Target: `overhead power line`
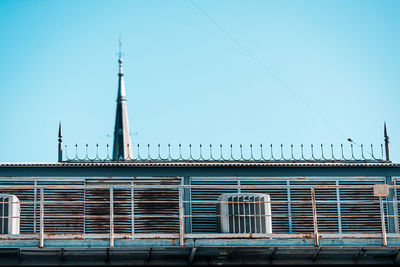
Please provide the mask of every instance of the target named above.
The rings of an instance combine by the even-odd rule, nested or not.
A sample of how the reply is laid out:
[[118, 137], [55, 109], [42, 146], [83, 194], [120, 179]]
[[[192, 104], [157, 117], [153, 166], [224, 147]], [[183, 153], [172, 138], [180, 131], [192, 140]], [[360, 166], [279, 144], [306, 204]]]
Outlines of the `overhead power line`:
[[238, 47], [254, 61], [265, 71], [269, 74], [276, 80], [286, 89], [312, 112], [329, 125], [333, 129], [343, 136], [347, 141], [352, 142], [356, 144], [352, 139], [347, 137], [343, 132], [327, 119], [323, 114], [318, 111], [305, 100], [294, 90], [282, 79], [275, 73], [263, 62], [253, 53], [247, 48], [243, 45], [230, 33], [226, 30], [218, 23], [203, 9], [193, 0], [189, 0], [191, 4], [211, 22], [226, 36]]

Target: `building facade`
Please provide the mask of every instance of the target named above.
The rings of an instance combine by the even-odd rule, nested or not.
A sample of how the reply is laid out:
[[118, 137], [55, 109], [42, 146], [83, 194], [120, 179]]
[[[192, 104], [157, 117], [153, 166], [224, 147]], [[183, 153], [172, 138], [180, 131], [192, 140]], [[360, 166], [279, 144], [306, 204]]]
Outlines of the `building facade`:
[[307, 155], [301, 145], [301, 154], [296, 158], [292, 148], [286, 157], [282, 147], [277, 157], [272, 147], [249, 147], [246, 151], [241, 145], [236, 151], [231, 147], [199, 147], [196, 153], [194, 147], [183, 148], [179, 146], [174, 156], [169, 145], [164, 151], [158, 146], [156, 156], [150, 153], [150, 147], [145, 148], [147, 155], [138, 147], [133, 147], [130, 139], [121, 56], [119, 62], [117, 106], [112, 156], [100, 159], [97, 153], [92, 159], [87, 153], [82, 159], [76, 155], [70, 158], [62, 142], [61, 124], [59, 132], [58, 163], [0, 163], [1, 230], [0, 237], [0, 264], [90, 264], [175, 265], [189, 266], [222, 265], [327, 264], [386, 264], [399, 263], [400, 240], [399, 227], [399, 212], [400, 164], [390, 161], [388, 136], [385, 125], [385, 144], [379, 157], [375, 156], [373, 147], [368, 153], [362, 146], [359, 154], [350, 146], [350, 154], [346, 154], [342, 146], [336, 154], [332, 148], [313, 148]]

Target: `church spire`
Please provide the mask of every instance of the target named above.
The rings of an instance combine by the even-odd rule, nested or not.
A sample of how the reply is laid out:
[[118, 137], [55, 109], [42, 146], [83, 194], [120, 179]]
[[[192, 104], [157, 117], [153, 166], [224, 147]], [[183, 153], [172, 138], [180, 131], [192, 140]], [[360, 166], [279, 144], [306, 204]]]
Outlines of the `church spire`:
[[119, 62], [118, 85], [118, 90], [117, 103], [115, 125], [114, 133], [113, 154], [113, 160], [126, 160], [132, 158], [132, 150], [129, 127], [128, 115], [127, 110], [125, 85], [123, 77], [123, 72], [122, 65], [123, 61], [122, 56], [122, 51], [121, 49], [122, 43], [120, 38], [119, 43], [119, 57], [118, 62]]

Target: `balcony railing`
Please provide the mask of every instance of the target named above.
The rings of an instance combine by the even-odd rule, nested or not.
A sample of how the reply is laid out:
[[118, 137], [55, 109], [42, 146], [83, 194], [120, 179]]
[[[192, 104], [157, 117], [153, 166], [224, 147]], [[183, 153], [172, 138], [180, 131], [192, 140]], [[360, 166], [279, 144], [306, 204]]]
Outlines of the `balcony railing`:
[[[103, 247], [128, 246], [115, 243], [122, 240], [170, 240], [170, 243], [159, 243], [159, 245], [194, 246], [193, 240], [204, 240], [212, 245], [215, 240], [229, 241], [240, 240], [263, 240], [268, 242], [272, 240], [277, 244], [290, 240], [312, 240], [313, 245], [320, 246], [322, 240], [367, 239], [380, 240], [380, 245], [387, 246], [389, 237], [400, 241], [397, 193], [398, 185], [383, 185], [379, 189], [388, 190], [392, 198], [385, 196], [376, 196], [379, 187], [372, 185], [242, 185], [217, 184], [213, 185], [140, 185], [132, 184], [54, 185], [0, 185], [0, 192], [12, 193], [20, 197], [21, 215], [16, 217], [21, 221], [21, 233], [17, 235], [5, 234], [0, 235], [0, 246], [15, 246], [9, 242], [40, 241], [23, 243], [27, 247], [33, 246], [46, 247], [46, 241], [59, 240], [58, 246], [70, 245], [68, 240], [88, 245], [88, 241], [98, 240]], [[210, 190], [214, 192], [270, 192], [292, 189], [292, 199], [289, 195], [284, 199], [273, 198], [264, 202], [272, 205], [272, 215], [233, 215], [244, 219], [254, 216], [270, 216], [273, 222], [272, 233], [219, 233], [214, 230], [206, 230], [220, 216], [215, 211], [218, 199], [207, 197]], [[338, 192], [348, 190], [361, 192], [359, 197], [338, 198]], [[2, 202], [2, 224], [15, 217], [7, 216], [4, 207], [6, 202]], [[292, 229], [287, 230], [279, 229], [280, 224], [291, 224]], [[24, 200], [19, 193], [32, 196], [31, 200]], [[396, 226], [390, 234], [388, 230], [390, 224]], [[249, 203], [237, 201], [238, 205]], [[195, 192], [198, 197], [192, 197]], [[1, 241], [11, 241], [2, 244]]]

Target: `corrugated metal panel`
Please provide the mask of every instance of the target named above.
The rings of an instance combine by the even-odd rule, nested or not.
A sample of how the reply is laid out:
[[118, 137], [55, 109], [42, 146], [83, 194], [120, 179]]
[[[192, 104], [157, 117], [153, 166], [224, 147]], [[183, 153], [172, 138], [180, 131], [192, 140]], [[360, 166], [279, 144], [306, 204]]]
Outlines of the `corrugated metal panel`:
[[[396, 215], [398, 216], [397, 219], [398, 228], [400, 229], [400, 220], [399, 216], [400, 212], [400, 189], [396, 189], [394, 192], [395, 196], [394, 195], [396, 202], [393, 204], [395, 205]], [[394, 182], [394, 185], [400, 185], [400, 177], [395, 177], [393, 178]]]
[[[311, 198], [311, 192], [309, 188], [291, 188], [290, 191], [292, 204], [291, 205], [293, 231], [294, 233], [305, 232], [313, 232], [313, 218]], [[294, 181], [290, 180], [290, 185], [301, 185], [324, 184], [324, 182], [300, 181]], [[317, 201], [317, 195], [316, 198]]]
[[[374, 197], [373, 189], [346, 189], [340, 188], [340, 194], [341, 204], [342, 224], [343, 232], [380, 232], [382, 226], [381, 222], [379, 198]], [[384, 183], [384, 178], [373, 181], [339, 181], [339, 185], [371, 185], [379, 183]]]
[[[83, 233], [84, 227], [84, 189], [48, 189], [47, 187], [44, 191], [44, 228], [47, 233]], [[38, 186], [47, 185], [55, 185], [59, 186], [66, 185], [83, 185], [84, 181], [51, 181], [47, 180], [43, 181], [38, 180], [37, 184]], [[40, 213], [40, 205], [37, 205], [36, 214], [36, 218], [39, 219]], [[38, 190], [36, 203], [40, 204], [40, 192]], [[37, 226], [39, 226], [39, 222], [37, 220]]]
[[[290, 191], [292, 203], [291, 208], [293, 224], [293, 233], [312, 232], [314, 227], [313, 218], [311, 194], [310, 188], [291, 188]], [[321, 232], [338, 232], [338, 217], [336, 189], [325, 189], [317, 188], [315, 191], [318, 231]], [[318, 185], [328, 185], [335, 186], [335, 180], [325, 181], [295, 181], [291, 180], [289, 184], [294, 186], [303, 185], [307, 186]]]
[[[315, 189], [316, 207], [317, 212], [317, 216], [318, 232], [328, 232], [339, 233], [339, 228], [338, 207], [336, 189]], [[330, 182], [325, 184], [334, 185], [336, 184], [332, 182]]]
[[[85, 233], [99, 233], [104, 234], [110, 232], [110, 218], [109, 220], [110, 212], [110, 203], [109, 205], [110, 197], [110, 193], [109, 189], [86, 189], [84, 193], [85, 195]], [[87, 180], [86, 183], [87, 185], [99, 183], [99, 180]]]
[[[271, 203], [272, 221], [272, 232], [289, 232], [288, 202], [287, 192], [286, 188], [267, 188], [265, 189], [244, 189], [240, 191], [243, 193], [254, 193], [269, 194]], [[259, 179], [243, 180], [239, 183], [242, 185], [265, 185], [266, 187], [269, 185], [287, 185], [286, 181], [282, 180], [278, 180], [271, 178], [266, 179]]]
[[[135, 233], [179, 233], [179, 209], [178, 188], [170, 189], [151, 188], [145, 189], [131, 189], [130, 185], [180, 185], [180, 179], [175, 177], [160, 177], [156, 178], [136, 177], [132, 178], [107, 180], [101, 179], [86, 179], [86, 185], [97, 184], [117, 185], [126, 184], [127, 189], [114, 189], [114, 221], [115, 233], [132, 233], [132, 214], [135, 215], [134, 224], [134, 229]], [[86, 197], [86, 233], [110, 233], [109, 220], [110, 208], [109, 203], [110, 197], [110, 193], [109, 189], [87, 189], [85, 193]], [[133, 213], [132, 212], [132, 205], [134, 206]]]
[[[271, 199], [272, 219], [272, 226], [273, 232], [280, 232], [284, 233], [295, 232], [313, 232], [313, 223], [310, 188], [293, 189], [283, 188], [268, 188], [269, 185], [287, 185], [287, 179], [261, 178], [257, 178], [242, 180], [235, 179], [235, 180], [224, 179], [223, 181], [207, 181], [206, 179], [192, 178], [192, 185], [210, 185], [210, 188], [204, 189], [192, 188], [192, 214], [195, 215], [209, 216], [202, 218], [193, 217], [193, 232], [216, 232], [215, 203], [197, 203], [194, 201], [216, 201], [219, 196], [223, 193], [229, 193], [240, 192], [237, 190], [212, 188], [212, 185], [237, 185], [239, 180], [241, 185], [265, 185], [265, 188], [247, 189], [242, 189], [241, 193], [258, 193], [269, 194]], [[321, 230], [329, 232], [336, 231], [337, 227], [337, 218], [329, 218], [332, 212], [337, 214], [336, 203], [322, 203], [317, 205], [318, 213], [321, 212], [321, 216], [318, 220], [321, 225]], [[336, 196], [335, 189], [318, 189], [316, 192], [316, 199], [324, 201], [331, 200], [336, 201]], [[326, 184], [335, 185], [335, 181], [290, 181], [290, 185], [321, 185]], [[288, 194], [292, 195], [289, 201]], [[291, 212], [291, 224], [289, 217]], [[330, 210], [323, 210], [328, 207]], [[289, 212], [289, 202], [291, 207]]]
[[237, 189], [227, 189], [215, 188], [215, 185], [237, 185], [237, 180], [233, 179], [225, 179], [218, 181], [210, 181], [205, 179], [199, 178], [191, 178], [191, 185], [209, 185], [209, 188], [191, 188], [191, 213], [194, 217], [192, 219], [192, 233], [217, 233], [217, 228], [216, 205], [219, 196], [223, 193], [238, 193]]
[[9, 234], [9, 218], [7, 218], [9, 213], [9, 209], [11, 208], [9, 202], [10, 202], [10, 198], [5, 196], [0, 196], [0, 234]]
[[[310, 188], [290, 188], [290, 186], [334, 185], [371, 185], [384, 182], [384, 178], [370, 178], [366, 179], [348, 178], [303, 178], [299, 179], [293, 178], [265, 178], [230, 179], [226, 178], [222, 179], [192, 178], [192, 185], [209, 185], [210, 188], [191, 188], [192, 214], [196, 216], [206, 216], [208, 217], [193, 218], [193, 233], [216, 232], [217, 228], [215, 202], [222, 193], [235, 193], [240, 191], [233, 189], [218, 189], [217, 185], [265, 185], [265, 188], [249, 189], [242, 189], [241, 193], [261, 193], [270, 194], [272, 214], [272, 232], [277, 233], [296, 233], [313, 232], [314, 228]], [[365, 232], [381, 232], [379, 201], [373, 194], [373, 189], [350, 189], [318, 188], [315, 190], [318, 228], [319, 232], [335, 233], [360, 231]], [[272, 185], [288, 185], [288, 188], [267, 188]], [[208, 201], [211, 203], [195, 203], [199, 201]], [[340, 215], [337, 211], [340, 206]], [[343, 202], [338, 205], [338, 200]], [[339, 225], [343, 224], [342, 230]]]
[[[135, 215], [139, 215], [143, 216], [154, 215], [159, 217], [151, 217], [135, 218], [135, 232], [140, 233], [179, 233], [179, 192], [178, 188], [168, 189], [150, 188], [152, 189], [136, 189], [134, 193], [135, 197]], [[155, 178], [142, 179], [134, 182], [138, 185], [174, 185], [178, 186], [181, 183], [179, 178], [169, 177]], [[150, 203], [156, 201], [158, 203]]]
[[[89, 233], [102, 234], [110, 232], [110, 189], [85, 189], [85, 233]], [[95, 185], [99, 184], [116, 185], [126, 185], [127, 189], [121, 188], [116, 188], [113, 193], [114, 199], [113, 201], [114, 205], [114, 233], [131, 233], [131, 210], [131, 201], [132, 197], [130, 188], [132, 179], [86, 179], [86, 185]]]
[[[217, 233], [216, 204], [219, 195], [223, 193], [238, 193], [238, 189], [218, 188], [218, 185], [262, 185], [266, 188], [241, 189], [241, 193], [264, 193], [270, 195], [272, 203], [272, 229], [274, 233], [286, 233], [313, 232], [313, 225], [310, 188], [289, 188], [298, 185], [371, 185], [384, 182], [384, 178], [318, 178], [290, 177], [272, 178], [268, 177], [216, 178], [199, 177], [191, 179], [191, 185], [207, 185], [209, 188], [191, 188], [191, 210], [194, 233]], [[39, 179], [38, 186], [45, 185], [95, 185], [99, 184], [116, 185], [126, 184], [126, 188], [114, 188], [114, 217], [115, 233], [132, 233], [132, 204], [136, 218], [134, 219], [135, 233], [179, 233], [179, 209], [178, 188], [169, 189], [161, 188], [135, 189], [133, 193], [130, 185], [180, 185], [180, 178], [174, 177], [135, 177], [131, 178], [87, 178], [85, 183], [83, 178], [69, 179]], [[85, 189], [44, 189], [45, 209], [45, 233], [109, 233], [109, 199], [110, 193], [109, 189]], [[319, 232], [381, 232], [381, 227], [379, 201], [373, 194], [373, 189], [347, 189], [317, 188], [315, 191], [318, 219]], [[21, 202], [21, 233], [31, 233], [39, 231], [40, 196], [38, 189], [34, 200], [35, 189], [1, 189], [0, 193], [16, 195]], [[8, 178], [1, 178], [0, 185], [34, 185], [37, 178], [19, 180]], [[338, 211], [337, 196], [339, 196], [341, 219]], [[282, 186], [279, 188], [267, 188], [273, 185]], [[339, 219], [342, 223], [343, 228], [339, 229]], [[400, 202], [400, 197], [398, 193], [397, 197]], [[73, 201], [68, 204], [64, 201]]]

